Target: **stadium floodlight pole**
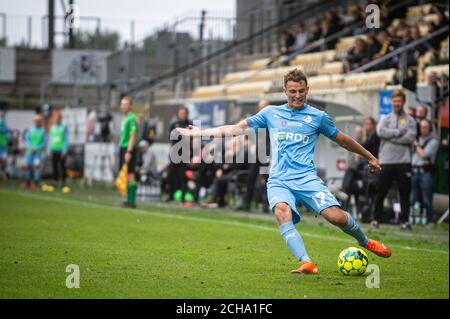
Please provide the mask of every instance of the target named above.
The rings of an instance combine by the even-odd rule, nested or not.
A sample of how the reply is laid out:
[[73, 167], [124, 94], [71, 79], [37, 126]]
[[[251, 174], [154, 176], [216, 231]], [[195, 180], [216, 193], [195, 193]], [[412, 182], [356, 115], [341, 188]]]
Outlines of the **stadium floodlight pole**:
[[54, 35], [55, 31], [54, 29], [55, 9], [54, 0], [47, 0], [48, 2], [48, 49], [51, 50], [54, 48]]
[[374, 66], [378, 65], [378, 64], [409, 50], [412, 49], [418, 45], [423, 43], [445, 32], [449, 32], [449, 26], [447, 25], [438, 30], [435, 31], [429, 34], [424, 37], [414, 41], [391, 52], [379, 58], [351, 71], [350, 74], [355, 73], [359, 73], [367, 70]]

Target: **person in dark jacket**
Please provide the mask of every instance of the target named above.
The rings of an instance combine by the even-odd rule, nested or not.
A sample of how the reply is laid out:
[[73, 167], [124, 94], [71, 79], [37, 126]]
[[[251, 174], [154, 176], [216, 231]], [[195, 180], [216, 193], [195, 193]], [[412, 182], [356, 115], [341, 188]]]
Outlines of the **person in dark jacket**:
[[[174, 200], [174, 195], [177, 190], [181, 190], [183, 200], [185, 194], [187, 190], [187, 182], [186, 177], [187, 163], [179, 162], [181, 163], [175, 163], [171, 160], [168, 169], [168, 175], [167, 180], [169, 187], [169, 196], [168, 201]], [[171, 124], [169, 131], [170, 133], [177, 128], [187, 128], [194, 123], [189, 119], [189, 112], [188, 108], [183, 106], [178, 111], [177, 116], [177, 120]], [[171, 141], [172, 146], [181, 141], [182, 137], [181, 136], [176, 139]], [[178, 155], [181, 156], [181, 150], [180, 148]]]

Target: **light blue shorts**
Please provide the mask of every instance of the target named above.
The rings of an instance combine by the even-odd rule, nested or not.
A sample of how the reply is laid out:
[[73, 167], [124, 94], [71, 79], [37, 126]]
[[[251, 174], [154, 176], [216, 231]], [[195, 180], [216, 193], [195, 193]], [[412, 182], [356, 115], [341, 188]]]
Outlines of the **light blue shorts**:
[[300, 222], [300, 214], [297, 209], [297, 205], [300, 204], [318, 214], [319, 214], [325, 209], [332, 206], [341, 206], [334, 196], [328, 189], [323, 181], [316, 174], [311, 174], [304, 177], [300, 180], [285, 181], [277, 180], [269, 180], [267, 185], [268, 199], [273, 213], [277, 203], [284, 202], [288, 204], [294, 213], [292, 217], [294, 224]]
[[42, 162], [42, 154], [40, 153], [35, 153], [27, 152], [25, 156], [25, 162], [27, 166], [40, 166]]

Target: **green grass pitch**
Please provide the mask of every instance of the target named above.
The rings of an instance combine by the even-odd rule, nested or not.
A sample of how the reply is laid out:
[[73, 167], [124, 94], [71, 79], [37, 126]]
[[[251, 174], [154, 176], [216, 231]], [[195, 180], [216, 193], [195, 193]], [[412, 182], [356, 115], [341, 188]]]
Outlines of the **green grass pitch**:
[[[317, 276], [292, 275], [289, 271], [298, 265], [283, 242], [272, 216], [254, 213], [240, 214], [218, 210], [184, 209], [160, 205], [144, 206], [136, 211], [117, 207], [120, 200], [111, 189], [84, 190], [78, 187], [70, 194], [22, 191], [11, 185], [2, 184], [0, 190], [0, 298], [314, 298], [448, 298], [449, 272], [448, 225], [420, 226], [409, 232], [401, 232], [397, 227], [387, 226], [376, 231], [369, 231], [369, 237], [381, 239], [393, 248], [393, 257], [384, 260], [368, 252], [370, 262], [380, 267], [380, 288], [366, 288], [366, 275], [359, 277], [345, 277], [338, 272], [337, 263], [338, 254], [344, 248], [355, 245], [353, 240], [339, 230], [325, 224], [322, 218], [315, 218], [311, 215], [305, 216], [298, 228], [305, 241], [309, 254], [318, 265], [321, 274]], [[80, 289], [66, 288], [66, 267], [69, 263], [80, 266]]]

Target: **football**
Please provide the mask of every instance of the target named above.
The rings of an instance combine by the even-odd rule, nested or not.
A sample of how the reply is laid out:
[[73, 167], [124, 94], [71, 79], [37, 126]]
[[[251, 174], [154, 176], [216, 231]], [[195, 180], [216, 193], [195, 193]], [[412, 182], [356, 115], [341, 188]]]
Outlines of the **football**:
[[369, 263], [368, 257], [366, 253], [361, 249], [354, 247], [348, 247], [342, 251], [339, 255], [338, 260], [338, 268], [341, 273], [345, 275], [349, 275], [358, 276], [364, 274], [366, 270], [366, 268]]

